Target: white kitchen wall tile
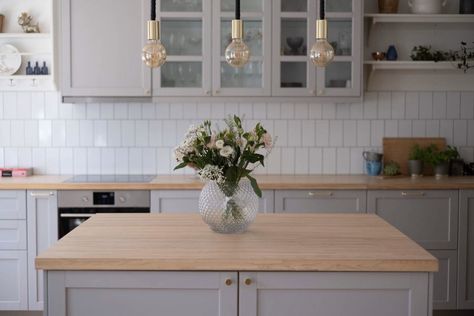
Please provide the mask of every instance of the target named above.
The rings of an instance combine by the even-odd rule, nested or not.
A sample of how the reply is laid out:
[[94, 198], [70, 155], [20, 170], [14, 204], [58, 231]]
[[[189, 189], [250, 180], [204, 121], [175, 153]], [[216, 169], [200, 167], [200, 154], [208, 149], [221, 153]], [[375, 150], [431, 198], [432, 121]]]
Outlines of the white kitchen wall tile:
[[157, 167], [156, 150], [153, 148], [144, 148], [142, 151], [142, 157], [143, 161], [142, 165], [143, 165], [142, 170], [143, 174], [156, 174], [157, 172]]
[[73, 119], [73, 104], [65, 103], [61, 103], [59, 106], [59, 118], [68, 120]]
[[467, 145], [470, 146], [474, 146], [474, 120], [469, 120], [467, 124], [468, 124], [467, 129], [468, 127], [467, 138]]
[[66, 145], [66, 122], [63, 120], [53, 120], [52, 123], [52, 146], [55, 147], [65, 147]]
[[128, 117], [128, 104], [122, 103], [116, 103], [118, 104], [114, 104], [114, 118], [117, 119], [127, 119]]
[[419, 100], [420, 102], [419, 93], [417, 92], [407, 92], [405, 98], [405, 118], [408, 119], [418, 119], [419, 117]]
[[46, 149], [42, 148], [33, 148], [32, 153], [32, 165], [34, 168], [33, 173], [41, 175], [42, 174], [47, 174], [46, 169]]
[[225, 104], [221, 103], [212, 103], [211, 106], [211, 119], [215, 120], [218, 119], [223, 119], [225, 116]]
[[4, 97], [3, 92], [0, 91], [0, 119], [3, 119], [4, 105]]
[[343, 145], [346, 147], [352, 147], [357, 145], [357, 121], [353, 120], [344, 120], [343, 123]]
[[300, 175], [308, 174], [309, 170], [309, 149], [307, 148], [296, 148], [295, 151], [295, 162], [294, 160], [295, 166], [295, 174]]
[[73, 173], [76, 174], [86, 174], [87, 172], [87, 160], [88, 158], [87, 153], [87, 149], [85, 148], [74, 148], [73, 151], [74, 158], [74, 162]]
[[59, 96], [57, 92], [46, 92], [45, 95], [45, 118], [48, 119], [57, 119], [59, 116]]
[[141, 147], [145, 147], [149, 146], [149, 126], [148, 121], [136, 121], [135, 128], [136, 128], [135, 132], [136, 142], [136, 146]]
[[364, 97], [364, 101], [363, 105], [364, 109], [364, 118], [367, 119], [376, 119], [377, 117], [377, 101], [378, 97], [377, 93], [371, 92], [367, 92]]
[[268, 157], [266, 162], [267, 172], [270, 174], [277, 174], [281, 173], [281, 149], [277, 147], [273, 147], [271, 154]]
[[[108, 103], [102, 103], [104, 104], [100, 104], [100, 119], [105, 120], [112, 120], [114, 117], [114, 104]], [[149, 106], [154, 109], [154, 105], [150, 104]]]
[[302, 146], [307, 147], [311, 147], [315, 145], [315, 121], [313, 120], [303, 120], [302, 123]]
[[392, 115], [392, 119], [403, 119], [405, 116], [405, 93], [403, 92], [393, 92], [391, 96], [391, 100], [392, 106], [391, 105]]
[[293, 148], [282, 148], [281, 153], [281, 170], [282, 174], [294, 174], [295, 172], [295, 149]]
[[363, 148], [351, 148], [350, 153], [350, 170], [351, 174], [362, 174], [364, 173], [363, 166]]
[[251, 118], [253, 115], [253, 104], [251, 103], [240, 103], [239, 106], [239, 115], [241, 118], [246, 120]]
[[[183, 118], [186, 119], [196, 119], [197, 117], [197, 107], [195, 103], [184, 103], [183, 106]], [[238, 114], [238, 112], [234, 113], [237, 114]]]
[[465, 120], [455, 120], [454, 123], [454, 131], [453, 142], [455, 146], [466, 146], [467, 144], [467, 134], [468, 136], [467, 129], [467, 121]]
[[360, 120], [358, 121], [357, 122], [357, 145], [360, 146], [370, 146], [370, 142], [371, 140], [370, 136], [371, 130], [370, 121], [368, 120]]
[[56, 148], [46, 148], [46, 173], [52, 175], [56, 175], [60, 174], [60, 149]]
[[87, 173], [90, 174], [101, 174], [101, 149], [99, 148], [88, 148], [87, 151]]
[[[177, 126], [176, 121], [164, 121], [163, 124], [162, 134], [163, 136], [163, 145], [169, 147], [173, 147], [177, 145], [178, 143], [177, 130]], [[183, 136], [184, 131], [180, 131], [179, 135], [180, 135], [179, 141], [181, 141], [181, 137]]]
[[431, 92], [420, 92], [419, 99], [419, 105], [420, 111], [419, 115], [420, 119], [433, 119], [433, 93]]
[[322, 119], [322, 105], [320, 104], [311, 103], [308, 105], [309, 111], [309, 119]]
[[384, 137], [397, 137], [398, 135], [398, 121], [396, 120], [386, 120], [385, 122], [385, 126]]
[[410, 120], [400, 120], [398, 126], [398, 137], [412, 137], [412, 121]]
[[390, 119], [392, 115], [392, 94], [389, 92], [380, 92], [378, 95], [378, 108], [377, 110], [379, 119]]
[[304, 103], [296, 103], [295, 106], [295, 119], [308, 119], [309, 111], [308, 104]]
[[329, 121], [327, 120], [317, 120], [316, 123], [316, 146], [321, 147], [328, 146], [329, 144]]
[[158, 148], [157, 151], [156, 155], [157, 163], [157, 174], [169, 174], [170, 172], [174, 167], [174, 162], [172, 166], [171, 161], [171, 150], [168, 148]]
[[156, 118], [159, 119], [169, 119], [170, 117], [170, 105], [166, 103], [160, 102], [159, 102], [155, 104], [156, 112]]
[[447, 114], [447, 108], [446, 104], [447, 100], [446, 93], [444, 92], [434, 92], [433, 95], [433, 118], [438, 119], [442, 119], [446, 118]]
[[426, 137], [426, 121], [422, 120], [413, 120], [412, 123], [412, 136], [415, 137]]
[[122, 137], [122, 133], [121, 122], [117, 120], [109, 120], [111, 121], [107, 121], [107, 145], [113, 147], [117, 147], [121, 146]]
[[43, 119], [45, 116], [45, 100], [44, 93], [40, 92], [33, 92], [31, 96], [32, 110], [31, 115], [33, 119]]
[[280, 108], [281, 112], [281, 118], [284, 119], [293, 119], [294, 117], [294, 104], [288, 103], [282, 103]]
[[102, 174], [108, 175], [115, 174], [116, 166], [115, 160], [116, 156], [114, 148], [103, 148], [100, 150], [101, 160], [101, 174]]
[[28, 119], [32, 118], [32, 105], [31, 94], [29, 93], [18, 93], [17, 96], [17, 106], [16, 104], [17, 110], [17, 118], [22, 119]]
[[[253, 114], [252, 118], [257, 120], [266, 119], [267, 115], [267, 111], [266, 104], [264, 103], [255, 103], [253, 106]], [[248, 113], [251, 114], [252, 112]], [[249, 116], [248, 118], [250, 118]]]
[[128, 106], [128, 118], [137, 120], [142, 118], [142, 108], [140, 103], [130, 103]]
[[66, 140], [66, 146], [71, 147], [78, 147], [80, 144], [80, 126], [79, 121], [75, 120], [67, 120], [65, 126], [66, 124], [65, 129], [66, 136], [65, 134]]
[[225, 106], [225, 118], [229, 117], [227, 116], [232, 116], [239, 113], [239, 107], [238, 103], [226, 103]]
[[364, 115], [364, 107], [362, 103], [352, 103], [354, 104], [350, 104], [350, 118], [355, 120], [356, 119], [363, 119]]
[[454, 129], [453, 122], [452, 120], [441, 120], [440, 123], [440, 137], [442, 137], [446, 138], [447, 143], [450, 144], [453, 142], [453, 133]]
[[142, 118], [146, 120], [152, 120], [156, 118], [156, 108], [154, 104], [152, 103], [145, 103], [141, 105], [142, 107]]
[[314, 147], [309, 149], [309, 173], [312, 174], [321, 174], [322, 172], [323, 163], [322, 152], [322, 148], [316, 148]]
[[371, 121], [371, 146], [381, 146], [382, 144], [382, 140], [384, 136], [384, 128], [385, 130], [384, 121], [382, 120], [373, 120], [375, 121]]
[[94, 146], [97, 147], [106, 147], [107, 145], [107, 121], [103, 120], [97, 120], [99, 121], [94, 121]]
[[267, 118], [270, 119], [281, 119], [281, 108], [279, 103], [267, 103], [266, 108], [267, 114]]
[[460, 92], [447, 92], [447, 114], [446, 118], [449, 119], [459, 119], [460, 117]]
[[337, 151], [337, 160], [336, 173], [339, 174], [349, 174], [350, 172], [350, 149], [348, 148], [338, 148]]
[[440, 124], [438, 120], [427, 120], [426, 123], [426, 136], [429, 137], [439, 137], [440, 129]]
[[339, 120], [333, 120], [329, 121], [330, 125], [329, 138], [329, 145], [331, 146], [338, 147], [343, 145], [343, 121]]
[[17, 117], [17, 93], [15, 92], [4, 92], [3, 95], [3, 102], [4, 106], [3, 113], [3, 118], [6, 119], [16, 119]]
[[80, 146], [84, 146], [85, 147], [89, 146], [93, 146], [94, 142], [93, 127], [93, 121], [85, 120], [80, 120], [79, 123], [79, 140]]
[[85, 104], [74, 104], [73, 107], [73, 118], [78, 120], [81, 119], [86, 119], [87, 115], [87, 108]]
[[74, 150], [71, 148], [61, 148], [60, 151], [60, 164], [59, 173], [65, 175], [74, 173]]
[[20, 120], [14, 120], [12, 121], [11, 122], [11, 145], [17, 147], [21, 147], [25, 146], [25, 126], [24, 121]]
[[461, 98], [460, 103], [461, 101], [460, 108], [460, 118], [465, 119], [470, 119], [474, 118], [474, 92], [462, 92], [461, 94]]
[[5, 166], [8, 168], [15, 168], [19, 167], [18, 162], [18, 152], [17, 148], [13, 147], [14, 148], [10, 147], [11, 148], [5, 148], [4, 150], [4, 154]]
[[199, 104], [197, 110], [197, 114], [196, 118], [200, 119], [201, 120], [209, 120], [211, 117], [211, 104]]
[[157, 147], [161, 146], [162, 144], [162, 121], [157, 120], [153, 120], [149, 122], [149, 142], [150, 146]]
[[274, 136], [278, 138], [278, 140], [276, 144], [277, 147], [281, 147], [288, 146], [288, 121], [284, 120], [277, 120], [275, 121], [274, 122]]
[[32, 147], [37, 147], [39, 143], [38, 132], [38, 121], [34, 120], [28, 120], [26, 121], [25, 122], [25, 146]]
[[30, 148], [18, 148], [18, 166], [21, 167], [31, 167], [33, 159], [32, 158], [32, 149]]
[[323, 164], [322, 173], [325, 174], [335, 174], [337, 169], [336, 168], [336, 161], [337, 157], [336, 152], [336, 148], [323, 148], [323, 159], [322, 157]]
[[336, 118], [336, 104], [323, 104], [322, 107], [322, 118], [328, 120], [332, 120]]
[[474, 160], [474, 148], [470, 147], [461, 147], [463, 148], [459, 148], [459, 152], [462, 159], [463, 159], [467, 162], [473, 162]]
[[135, 121], [121, 121], [121, 140], [122, 146], [129, 147], [135, 146]]
[[342, 119], [340, 120], [350, 119], [350, 109], [352, 105], [350, 104], [337, 104], [336, 107], [336, 119]]
[[291, 120], [288, 124], [288, 146], [291, 147], [298, 147], [302, 145], [302, 134], [301, 121], [295, 120]]
[[115, 151], [115, 173], [121, 175], [125, 174], [129, 174], [129, 153], [127, 148], [116, 148]]
[[42, 147], [50, 147], [52, 143], [52, 124], [50, 120], [42, 120], [44, 121], [39, 121], [38, 128], [39, 146]]

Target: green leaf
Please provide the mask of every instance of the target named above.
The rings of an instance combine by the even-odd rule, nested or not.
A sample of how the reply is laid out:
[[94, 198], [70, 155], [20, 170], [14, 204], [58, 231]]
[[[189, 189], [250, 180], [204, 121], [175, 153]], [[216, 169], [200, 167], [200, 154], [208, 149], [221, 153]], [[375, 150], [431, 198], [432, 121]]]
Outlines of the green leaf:
[[252, 187], [256, 195], [260, 198], [262, 197], [262, 192], [257, 183], [256, 179], [249, 175], [247, 175], [247, 177], [250, 181]]
[[173, 169], [176, 170], [181, 169], [187, 166], [188, 163], [186, 162], [182, 162], [182, 163], [178, 165]]

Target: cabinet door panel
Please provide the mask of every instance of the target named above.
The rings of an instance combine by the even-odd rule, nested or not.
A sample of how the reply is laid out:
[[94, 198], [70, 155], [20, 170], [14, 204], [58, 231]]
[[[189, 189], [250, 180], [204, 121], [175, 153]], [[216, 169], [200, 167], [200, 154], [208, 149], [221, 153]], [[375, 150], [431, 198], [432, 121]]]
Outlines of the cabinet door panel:
[[456, 250], [441, 251], [430, 251], [432, 255], [436, 257], [439, 261], [439, 272], [434, 273], [433, 288], [433, 304], [435, 309], [456, 309], [457, 305], [456, 299], [457, 297], [457, 258], [458, 254]]
[[459, 245], [459, 257], [458, 302], [458, 307], [464, 309], [474, 309], [474, 190], [462, 190], [460, 199], [461, 203], [460, 208], [460, 222]]
[[146, 40], [146, 23], [149, 13], [149, 1], [143, 0], [124, 0], [120, 1], [110, 0], [68, 0], [61, 2], [62, 34], [61, 50], [63, 78], [62, 90], [63, 96], [151, 96], [151, 71], [143, 63], [141, 59], [141, 52]]
[[369, 191], [368, 196], [368, 212], [377, 214], [399, 229], [405, 234], [416, 241], [426, 249], [457, 249], [458, 217], [458, 191], [434, 190], [425, 191], [410, 190], [406, 191]]
[[27, 234], [26, 229], [26, 220], [0, 220], [0, 250], [4, 250], [8, 249], [13, 250], [26, 250], [26, 238]]
[[306, 190], [290, 190], [286, 191], [282, 190], [277, 190], [275, 193], [275, 211], [278, 212], [305, 213], [322, 213], [326, 212], [339, 213], [343, 213], [366, 212], [366, 191], [362, 190], [353, 191], [341, 190], [330, 191], [326, 190], [304, 191]]
[[27, 297], [27, 256], [26, 251], [0, 251], [0, 310], [27, 310], [28, 306]]
[[20, 191], [2, 190], [0, 193], [0, 219], [26, 219], [26, 191]]

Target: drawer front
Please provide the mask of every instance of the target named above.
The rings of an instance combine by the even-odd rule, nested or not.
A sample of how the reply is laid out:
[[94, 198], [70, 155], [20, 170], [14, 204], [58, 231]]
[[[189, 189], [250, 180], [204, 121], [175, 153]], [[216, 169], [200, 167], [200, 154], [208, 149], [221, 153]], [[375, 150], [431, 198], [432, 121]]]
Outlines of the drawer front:
[[28, 306], [27, 297], [27, 256], [26, 251], [0, 251], [0, 310], [27, 310]]
[[433, 290], [433, 303], [434, 309], [456, 309], [457, 293], [457, 256], [458, 254], [456, 250], [449, 250], [445, 251], [441, 250], [442, 251], [430, 251], [432, 255], [436, 257], [439, 261], [439, 272], [434, 273]]
[[444, 250], [457, 249], [458, 217], [459, 213], [458, 204], [458, 191], [452, 190], [430, 190], [426, 191], [412, 190], [406, 191], [369, 191], [368, 196], [368, 212], [377, 214], [399, 229], [401, 231], [427, 249]]
[[302, 213], [322, 213], [326, 212], [337, 213], [362, 213], [366, 212], [366, 191], [362, 190], [315, 190], [311, 191], [303, 190], [277, 190], [275, 193], [275, 212]]
[[26, 229], [26, 220], [0, 220], [0, 250], [26, 250], [26, 238], [27, 234]]
[[2, 190], [0, 193], [0, 220], [5, 219], [26, 219], [26, 191], [22, 191]]

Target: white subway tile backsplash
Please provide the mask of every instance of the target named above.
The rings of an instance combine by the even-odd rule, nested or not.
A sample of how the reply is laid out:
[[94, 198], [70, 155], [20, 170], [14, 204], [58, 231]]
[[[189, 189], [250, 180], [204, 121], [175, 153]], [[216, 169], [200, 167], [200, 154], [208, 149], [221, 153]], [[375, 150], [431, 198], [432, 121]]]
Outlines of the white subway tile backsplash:
[[[62, 119], [69, 119], [69, 120], [73, 119], [73, 106], [72, 104], [64, 103], [59, 105], [59, 118]], [[113, 118], [112, 116], [111, 119]]]
[[39, 92], [35, 92], [31, 94], [32, 113], [31, 111], [31, 114], [33, 119], [44, 119], [45, 117], [45, 100], [44, 93]]
[[5, 148], [4, 156], [5, 162], [5, 166], [8, 168], [13, 168], [18, 167], [18, 153], [17, 148]]
[[85, 147], [89, 146], [93, 146], [94, 140], [93, 130], [94, 128], [93, 123], [92, 121], [84, 120], [80, 120], [79, 123], [79, 140], [80, 146], [84, 146]]
[[60, 151], [60, 165], [59, 172], [62, 174], [73, 174], [74, 172], [74, 150], [71, 148], [61, 148]]
[[[128, 105], [128, 118], [137, 120], [142, 118], [142, 109], [141, 104], [136, 103], [132, 103]], [[182, 112], [181, 113], [181, 118], [182, 116]], [[181, 110], [182, 111], [182, 107]]]
[[84, 119], [88, 118], [87, 117], [87, 109], [85, 104], [74, 104], [73, 109], [73, 118], [77, 120]]
[[463, 119], [473, 119], [474, 117], [474, 92], [463, 92], [461, 93], [460, 106], [460, 118]]
[[[266, 114], [267, 112], [265, 103], [257, 103], [253, 105], [253, 119], [262, 120], [262, 119], [266, 119]], [[250, 111], [249, 114], [251, 113]], [[245, 116], [248, 117], [250, 116]]]
[[[305, 147], [313, 147], [315, 144], [315, 121], [313, 120], [303, 120], [302, 123], [302, 145]], [[274, 133], [275, 135], [274, 131], [269, 132], [273, 135]]]
[[30, 147], [38, 147], [39, 142], [38, 133], [38, 121], [31, 120], [27, 120], [26, 122], [25, 120], [25, 146]]
[[343, 144], [343, 121], [339, 120], [332, 120], [328, 122], [330, 122], [329, 141], [329, 145], [335, 147], [341, 147]]
[[314, 119], [312, 120], [318, 119], [322, 119], [322, 105], [320, 104], [316, 104], [312, 103], [308, 105], [309, 109], [309, 119]]
[[60, 174], [60, 149], [58, 148], [46, 148], [46, 173], [49, 174], [55, 175]]
[[453, 137], [454, 125], [452, 120], [441, 120], [440, 123], [440, 136], [446, 138], [446, 141], [451, 144], [452, 142], [453, 144]]
[[371, 130], [370, 121], [368, 120], [360, 120], [358, 121], [357, 122], [357, 145], [360, 146], [370, 146], [371, 136]]
[[5, 119], [16, 119], [17, 117], [17, 93], [15, 92], [4, 92], [3, 95], [3, 104], [4, 102], [3, 117]]
[[417, 92], [407, 92], [405, 98], [405, 118], [408, 119], [418, 119], [419, 117], [419, 100], [420, 102], [419, 93]]
[[121, 121], [121, 140], [122, 146], [129, 147], [135, 146], [135, 139], [136, 141], [135, 132], [135, 121]]
[[420, 119], [433, 119], [433, 94], [430, 92], [421, 92], [419, 96], [419, 115]]
[[284, 147], [289, 145], [288, 142], [288, 121], [284, 120], [276, 120], [274, 123], [274, 133], [278, 138], [277, 143], [276, 141], [276, 146], [280, 147]]
[[329, 146], [329, 121], [327, 120], [317, 120], [316, 123], [316, 146], [319, 147]]
[[87, 172], [87, 161], [88, 163], [87, 149], [85, 148], [74, 148], [73, 154], [74, 156], [74, 174], [86, 174]]
[[101, 156], [101, 163], [100, 161], [101, 167], [101, 173], [106, 175], [115, 174], [116, 166], [116, 161], [115, 163], [116, 156], [114, 148], [102, 148], [100, 152]]
[[103, 120], [98, 120], [100, 121], [94, 121], [94, 130], [93, 134], [94, 138], [94, 146], [97, 147], [106, 147], [107, 145], [107, 121]]
[[128, 174], [129, 172], [129, 153], [128, 148], [116, 148], [115, 151], [115, 173], [118, 174]]
[[57, 119], [59, 116], [59, 97], [58, 93], [54, 92], [46, 92], [45, 95], [45, 118], [48, 119]]
[[385, 131], [384, 136], [387, 137], [397, 137], [398, 135], [398, 121], [396, 120], [386, 120], [385, 123]]
[[455, 120], [453, 125], [454, 125], [454, 132], [453, 144], [456, 146], [466, 146], [467, 144], [467, 134], [468, 136], [467, 127], [467, 121], [465, 120]]
[[295, 168], [295, 174], [300, 175], [308, 174], [309, 172], [309, 149], [307, 148], [296, 148], [295, 151], [295, 162], [294, 160]]
[[337, 174], [349, 174], [350, 172], [350, 148], [338, 148], [337, 151], [337, 160], [336, 164]]
[[32, 152], [31, 148], [19, 148], [18, 151], [18, 166], [31, 166], [32, 164]]
[[[110, 103], [100, 104], [100, 119], [105, 120], [112, 120], [114, 117], [114, 105]], [[154, 111], [154, 106], [152, 105], [149, 106], [153, 108]]]
[[52, 144], [52, 124], [50, 120], [42, 120], [44, 121], [39, 121], [38, 129], [39, 145], [41, 147], [50, 147]]
[[111, 121], [107, 121], [107, 145], [113, 147], [117, 147], [121, 146], [122, 137], [122, 133], [121, 122], [119, 121], [113, 120], [109, 120]]
[[355, 120], [359, 119], [363, 119], [364, 115], [364, 107], [362, 103], [355, 103], [350, 105], [350, 118]]
[[352, 147], [357, 145], [357, 121], [353, 120], [347, 120], [343, 121], [343, 145], [346, 147]]
[[371, 121], [371, 146], [378, 146], [378, 147], [382, 146], [382, 140], [384, 136], [384, 121], [382, 120], [373, 120], [375, 121]]
[[377, 117], [377, 101], [378, 97], [377, 93], [371, 92], [369, 92], [365, 94], [364, 99], [364, 104], [363, 102], [364, 108], [364, 118], [367, 119], [376, 119]]
[[321, 148], [313, 148], [315, 147], [309, 149], [309, 173], [312, 174], [321, 174], [322, 172], [323, 165], [322, 150]]
[[281, 119], [281, 111], [280, 104], [278, 103], [267, 103], [266, 107], [267, 111], [267, 118], [270, 119], [274, 120], [277, 119]]
[[53, 121], [52, 122], [52, 146], [55, 147], [65, 147], [66, 145], [66, 125], [65, 121], [61, 120], [55, 120]]
[[336, 107], [336, 119], [342, 119], [340, 120], [346, 119], [350, 119], [350, 112], [351, 104], [337, 104]]
[[295, 172], [295, 149], [293, 148], [282, 148], [281, 155], [281, 170], [282, 174], [294, 174]]
[[405, 118], [405, 93], [401, 92], [393, 92], [391, 95], [391, 118], [394, 119], [401, 119]]
[[410, 120], [402, 120], [398, 121], [398, 137], [412, 137], [412, 121]]
[[420, 120], [413, 120], [412, 123], [412, 136], [415, 137], [426, 137], [426, 121]]
[[447, 103], [446, 105], [447, 100], [446, 93], [444, 92], [435, 92], [433, 95], [433, 118], [438, 119], [442, 119], [446, 118], [447, 108]]
[[322, 118], [328, 120], [332, 120], [336, 118], [336, 105], [334, 104], [323, 104], [322, 109]]
[[337, 160], [336, 148], [323, 148], [323, 159], [322, 157], [323, 164], [322, 173], [325, 174], [336, 174], [337, 169], [336, 158]]
[[102, 174], [101, 163], [101, 149], [99, 148], [88, 148], [87, 151], [87, 173], [90, 174]]
[[447, 95], [447, 119], [459, 119], [460, 117], [460, 93], [458, 92], [448, 92]]
[[351, 148], [350, 153], [350, 173], [355, 174], [359, 174], [364, 173], [363, 166], [363, 153], [364, 149], [362, 148]]
[[281, 149], [277, 147], [274, 147], [272, 151], [270, 155], [269, 155], [265, 164], [266, 164], [266, 168], [268, 173], [271, 174], [277, 174], [281, 173]]
[[284, 119], [293, 119], [294, 117], [294, 104], [288, 103], [282, 103], [280, 107], [281, 118]]
[[114, 104], [114, 118], [117, 119], [127, 119], [128, 117], [128, 104], [122, 103], [117, 103], [119, 104]]
[[11, 142], [16, 146], [21, 147], [25, 146], [25, 126], [24, 121], [17, 120], [13, 120], [12, 122], [11, 120]]
[[295, 119], [307, 119], [308, 117], [309, 111], [308, 104], [304, 103], [297, 103], [295, 106]]
[[23, 93], [17, 93], [17, 118], [20, 119], [31, 119], [32, 117], [32, 105], [31, 94]]
[[301, 121], [297, 120], [292, 120], [288, 122], [288, 137], [289, 141], [288, 146], [291, 147], [298, 147], [302, 145], [302, 136]]
[[378, 108], [377, 110], [379, 119], [390, 119], [392, 115], [392, 102], [391, 97], [392, 97], [390, 92], [382, 92], [378, 94]]
[[151, 103], [144, 103], [146, 104], [142, 104], [142, 118], [146, 120], [152, 120], [156, 118], [156, 109], [155, 104]]
[[149, 144], [149, 125], [148, 121], [136, 121], [135, 129], [136, 145], [136, 146], [141, 147], [147, 147]]

